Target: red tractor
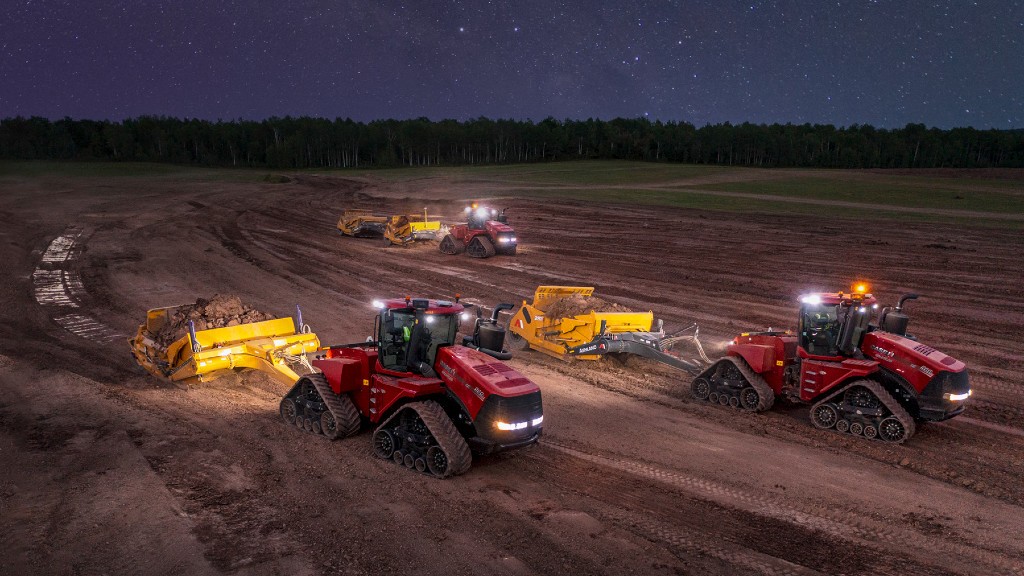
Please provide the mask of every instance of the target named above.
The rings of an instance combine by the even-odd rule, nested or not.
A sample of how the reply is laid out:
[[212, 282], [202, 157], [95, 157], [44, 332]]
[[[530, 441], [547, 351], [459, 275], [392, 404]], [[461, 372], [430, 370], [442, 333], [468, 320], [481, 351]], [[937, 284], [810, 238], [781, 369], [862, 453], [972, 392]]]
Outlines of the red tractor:
[[916, 421], [941, 421], [961, 414], [971, 393], [966, 364], [916, 340], [906, 332], [909, 319], [902, 311], [905, 301], [918, 298], [916, 294], [903, 295], [896, 306], [882, 308], [873, 322], [878, 303], [862, 284], [850, 292], [810, 294], [801, 297], [798, 333], [784, 332], [742, 333], [727, 347], [727, 355], [699, 374], [691, 385], [694, 398], [755, 412], [769, 409], [778, 395], [797, 402], [811, 403], [810, 418], [816, 427], [900, 444], [914, 434]]
[[478, 206], [474, 204], [466, 209], [467, 222], [453, 225], [439, 243], [439, 249], [443, 254], [453, 255], [465, 252], [473, 258], [487, 258], [497, 254], [508, 255], [516, 255], [517, 239], [514, 229], [509, 225], [504, 208], [500, 213], [496, 210]]
[[457, 302], [406, 298], [379, 302], [372, 341], [324, 348], [311, 362], [320, 372], [301, 377], [281, 401], [279, 411], [287, 423], [335, 439], [356, 434], [364, 423], [376, 426], [372, 438], [374, 455], [442, 479], [466, 472], [471, 464], [471, 452], [488, 453], [527, 446], [539, 441], [543, 419], [541, 393], [537, 385], [495, 357], [508, 357], [502, 350], [503, 334], [496, 320], [497, 312], [512, 305], [500, 304], [491, 319], [477, 319], [473, 336], [465, 337], [462, 345], [455, 344], [461, 318], [468, 317], [464, 305]]

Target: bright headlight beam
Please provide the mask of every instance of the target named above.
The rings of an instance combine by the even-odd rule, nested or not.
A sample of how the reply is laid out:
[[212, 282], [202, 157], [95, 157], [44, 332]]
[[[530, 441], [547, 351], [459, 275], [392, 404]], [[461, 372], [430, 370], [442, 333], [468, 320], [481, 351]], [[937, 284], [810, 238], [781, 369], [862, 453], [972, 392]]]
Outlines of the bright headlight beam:
[[970, 389], [968, 392], [961, 394], [948, 394], [948, 399], [952, 401], [962, 401], [966, 399], [971, 396], [972, 392]]

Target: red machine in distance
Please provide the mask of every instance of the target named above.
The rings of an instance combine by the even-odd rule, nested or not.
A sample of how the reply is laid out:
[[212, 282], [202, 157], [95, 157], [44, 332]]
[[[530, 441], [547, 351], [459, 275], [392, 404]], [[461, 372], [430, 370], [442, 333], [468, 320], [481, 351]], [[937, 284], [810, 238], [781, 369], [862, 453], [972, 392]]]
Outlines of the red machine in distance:
[[479, 206], [475, 203], [465, 209], [467, 222], [453, 225], [439, 243], [439, 249], [443, 254], [454, 255], [465, 251], [470, 257], [487, 258], [496, 254], [515, 255], [517, 246], [517, 239], [514, 229], [509, 225], [504, 208], [499, 214], [497, 210]]
[[[849, 292], [810, 294], [802, 296], [797, 334], [786, 332], [743, 333], [727, 347], [727, 355], [699, 374], [690, 387], [695, 398], [752, 411], [767, 410], [779, 395], [796, 402], [811, 403], [810, 416], [814, 426], [899, 443], [913, 436], [916, 422], [945, 420], [961, 413], [971, 393], [966, 364], [920, 342], [906, 332], [909, 319], [903, 312], [905, 301], [919, 298], [915, 293], [902, 296], [895, 307], [880, 308], [876, 300], [862, 283]], [[877, 322], [871, 322], [877, 311]]]
[[[464, 339], [464, 345], [455, 345], [461, 319], [468, 318], [463, 303], [448, 301], [406, 298], [374, 302], [379, 308], [372, 341], [328, 347], [311, 362], [321, 372], [301, 377], [280, 403], [280, 411], [286, 422], [333, 439], [356, 434], [364, 421], [376, 426], [372, 440], [375, 455], [441, 478], [463, 473], [471, 466], [472, 452], [488, 453], [535, 444], [542, 433], [543, 416], [541, 394], [537, 385], [495, 357], [501, 355], [502, 330], [485, 319], [477, 321], [473, 336]], [[486, 325], [486, 346], [480, 346], [481, 325]]]

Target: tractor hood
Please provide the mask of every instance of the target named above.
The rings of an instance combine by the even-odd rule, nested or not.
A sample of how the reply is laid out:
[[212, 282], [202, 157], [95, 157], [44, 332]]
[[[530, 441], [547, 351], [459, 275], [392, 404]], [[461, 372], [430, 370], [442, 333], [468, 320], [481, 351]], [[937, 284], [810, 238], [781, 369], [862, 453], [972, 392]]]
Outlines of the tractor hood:
[[943, 372], [956, 374], [966, 371], [966, 364], [927, 345], [905, 337], [881, 331], [875, 331], [865, 335], [861, 350], [868, 356], [877, 361], [885, 368], [902, 376], [920, 393], [936, 375]]
[[486, 227], [490, 232], [494, 234], [503, 233], [514, 233], [514, 229], [510, 226], [504, 223], [492, 220], [486, 222]]
[[507, 398], [521, 396], [539, 392], [539, 386], [506, 364], [486, 354], [470, 348], [456, 345], [441, 348], [438, 352], [436, 371], [447, 386], [463, 403], [473, 418], [489, 396], [495, 395]]

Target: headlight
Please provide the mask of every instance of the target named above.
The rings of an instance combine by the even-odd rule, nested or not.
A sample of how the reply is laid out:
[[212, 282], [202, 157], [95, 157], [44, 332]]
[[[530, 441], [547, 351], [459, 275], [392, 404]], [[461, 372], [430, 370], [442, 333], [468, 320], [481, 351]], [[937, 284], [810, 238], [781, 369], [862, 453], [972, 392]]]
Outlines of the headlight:
[[460, 318], [462, 321], [466, 321], [470, 319], [470, 317], [469, 313], [465, 312], [464, 312], [460, 314]]
[[543, 421], [543, 416], [540, 416], [532, 421], [532, 425], [535, 426], [539, 426]]
[[971, 396], [972, 392], [973, 391], [969, 390], [965, 393], [961, 394], [951, 394], [953, 393], [947, 394], [948, 400], [953, 401], [962, 401], [966, 399]]
[[509, 423], [498, 421], [495, 426], [500, 430], [505, 431], [509, 431], [523, 429], [527, 427], [529, 422]]
[[382, 309], [384, 308], [384, 304], [382, 301], [378, 300], [373, 300], [371, 305], [375, 308]]
[[435, 322], [435, 317], [431, 315], [426, 315], [425, 317], [425, 321], [427, 324], [431, 324]]

